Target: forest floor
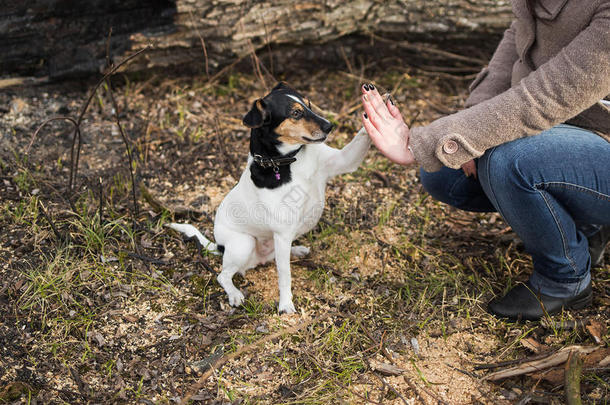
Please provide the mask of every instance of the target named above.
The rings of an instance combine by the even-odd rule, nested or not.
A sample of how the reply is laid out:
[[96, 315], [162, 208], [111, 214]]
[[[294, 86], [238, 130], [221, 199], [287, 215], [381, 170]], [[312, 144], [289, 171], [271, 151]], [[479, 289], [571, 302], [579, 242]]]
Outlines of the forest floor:
[[[68, 187], [73, 126], [56, 120], [40, 131], [28, 150], [35, 129], [48, 118], [66, 114], [76, 119], [91, 89], [91, 84], [73, 83], [8, 89], [0, 94], [0, 403], [177, 403], [188, 397], [194, 403], [244, 403], [322, 404], [333, 403], [444, 404], [563, 403], [563, 364], [537, 372], [492, 382], [485, 379], [501, 362], [523, 359], [575, 345], [601, 347], [596, 355], [608, 356], [610, 340], [610, 256], [593, 273], [594, 305], [589, 309], [547, 317], [542, 322], [505, 322], [486, 313], [486, 302], [526, 279], [533, 267], [519, 240], [497, 213], [463, 213], [434, 200], [422, 190], [416, 169], [393, 165], [373, 147], [357, 172], [332, 179], [327, 188], [326, 209], [317, 227], [296, 241], [312, 248], [309, 257], [291, 262], [296, 315], [277, 315], [278, 286], [274, 264], [260, 266], [235, 279], [248, 298], [243, 307], [231, 308], [214, 275], [220, 270], [221, 258], [208, 255], [163, 225], [174, 220], [189, 221], [211, 237], [213, 213], [225, 194], [235, 185], [246, 163], [249, 133], [240, 120], [253, 101], [273, 86], [273, 79], [230, 69], [211, 83], [204, 77], [167, 77], [151, 74], [132, 81], [125, 79], [114, 90], [121, 121], [130, 140], [138, 180], [152, 196], [146, 199], [138, 187], [138, 213], [134, 220], [128, 157], [112, 112], [112, 103], [104, 86], [96, 92], [81, 125], [82, 148], [72, 193]], [[415, 125], [423, 124], [462, 107], [468, 80], [450, 75], [438, 75], [402, 65], [381, 71], [370, 68], [298, 72], [280, 77], [306, 96], [337, 125], [328, 142], [333, 147], [345, 146], [359, 128], [359, 85], [366, 80], [392, 92], [407, 121], [417, 116]], [[610, 395], [610, 370], [586, 359], [582, 377], [582, 395], [586, 403], [606, 404]]]

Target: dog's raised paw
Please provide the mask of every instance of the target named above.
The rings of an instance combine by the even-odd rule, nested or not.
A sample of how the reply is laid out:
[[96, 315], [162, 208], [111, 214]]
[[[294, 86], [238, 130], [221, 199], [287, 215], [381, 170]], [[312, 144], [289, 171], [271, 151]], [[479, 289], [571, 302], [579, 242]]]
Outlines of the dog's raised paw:
[[295, 257], [300, 258], [307, 256], [310, 252], [310, 248], [309, 248], [305, 246], [297, 245], [299, 246], [293, 246], [291, 249], [291, 255]]
[[286, 314], [291, 314], [296, 312], [296, 310], [292, 301], [288, 301], [290, 302], [284, 303], [280, 302], [278, 309], [279, 313], [281, 314], [285, 313]]
[[228, 293], [229, 303], [231, 306], [236, 307], [242, 305], [245, 299], [245, 298], [242, 292], [236, 289], [236, 291], [231, 293]]

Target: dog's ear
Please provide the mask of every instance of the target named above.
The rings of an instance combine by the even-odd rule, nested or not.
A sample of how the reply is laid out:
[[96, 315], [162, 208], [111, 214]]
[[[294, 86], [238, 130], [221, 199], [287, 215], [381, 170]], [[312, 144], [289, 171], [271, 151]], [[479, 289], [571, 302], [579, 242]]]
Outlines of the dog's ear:
[[288, 89], [290, 88], [285, 82], [281, 81], [282, 82], [278, 82], [274, 88], [273, 87], [272, 91], [283, 89]]
[[262, 126], [269, 121], [270, 115], [267, 110], [266, 105], [263, 99], [257, 99], [253, 104], [251, 110], [244, 116], [243, 121], [244, 125], [250, 128], [258, 128]]

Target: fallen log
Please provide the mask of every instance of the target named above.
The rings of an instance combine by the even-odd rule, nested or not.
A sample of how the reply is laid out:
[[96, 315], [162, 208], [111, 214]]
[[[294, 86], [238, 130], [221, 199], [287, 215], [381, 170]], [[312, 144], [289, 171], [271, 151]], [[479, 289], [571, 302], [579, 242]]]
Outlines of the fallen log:
[[[371, 0], [313, 0], [302, 2], [287, 0], [250, 1], [246, 0], [117, 0], [68, 0], [57, 2], [42, 0], [4, 2], [0, 12], [0, 51], [3, 55], [0, 67], [0, 76], [47, 76], [51, 79], [88, 75], [102, 70], [106, 64], [106, 36], [112, 27], [113, 35], [111, 54], [119, 60], [151, 43], [155, 46], [142, 58], [127, 66], [124, 70], [135, 71], [197, 63], [201, 72], [209, 76], [236, 60], [256, 51], [272, 53], [265, 62], [271, 70], [281, 70], [284, 61], [332, 62], [356, 55], [366, 49], [370, 52], [402, 48], [412, 53], [427, 52], [437, 58], [444, 58], [451, 54], [444, 45], [436, 49], [407, 44], [405, 40], [439, 44], [445, 41], [473, 45], [473, 49], [492, 51], [512, 17], [510, 3], [502, 0], [481, 0], [475, 5], [469, 0], [391, 0], [382, 2]], [[464, 63], [480, 64], [474, 54], [460, 57]]]

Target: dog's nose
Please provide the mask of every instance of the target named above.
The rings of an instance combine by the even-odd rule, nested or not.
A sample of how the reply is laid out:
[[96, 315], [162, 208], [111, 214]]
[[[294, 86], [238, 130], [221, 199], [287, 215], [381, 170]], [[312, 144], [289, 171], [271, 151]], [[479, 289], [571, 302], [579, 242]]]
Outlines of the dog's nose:
[[322, 125], [322, 128], [321, 128], [325, 133], [329, 134], [334, 127], [334, 125], [333, 124], [327, 121]]

